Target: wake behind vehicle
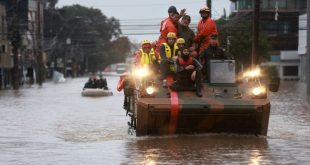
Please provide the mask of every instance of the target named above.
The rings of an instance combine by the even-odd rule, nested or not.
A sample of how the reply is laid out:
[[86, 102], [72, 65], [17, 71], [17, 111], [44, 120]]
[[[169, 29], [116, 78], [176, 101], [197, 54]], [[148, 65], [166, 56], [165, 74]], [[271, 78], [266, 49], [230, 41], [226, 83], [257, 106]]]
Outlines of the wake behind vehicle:
[[[263, 85], [261, 80], [262, 76], [260, 70], [256, 69], [249, 71], [237, 76], [235, 72], [235, 60], [210, 60], [210, 68], [208, 72], [210, 79], [208, 83], [203, 83], [203, 90], [202, 88], [203, 97], [197, 97], [193, 91], [182, 91], [176, 92], [164, 87], [160, 83], [149, 79], [152, 75], [137, 74], [140, 76], [133, 81], [135, 88], [130, 100], [129, 106], [126, 109], [131, 119], [129, 126], [136, 131], [136, 136], [151, 135], [159, 135], [189, 133], [239, 133], [263, 135], [267, 135], [270, 110], [270, 102], [267, 97], [268, 91], [265, 83]], [[173, 78], [167, 78], [167, 86], [171, 85]]]

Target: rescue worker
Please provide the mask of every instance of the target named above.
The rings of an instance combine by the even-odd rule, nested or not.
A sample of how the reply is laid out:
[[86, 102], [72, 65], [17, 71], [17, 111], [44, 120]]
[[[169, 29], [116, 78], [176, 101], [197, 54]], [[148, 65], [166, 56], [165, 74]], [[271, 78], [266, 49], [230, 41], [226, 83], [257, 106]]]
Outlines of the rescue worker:
[[174, 66], [174, 62], [177, 57], [177, 46], [175, 43], [177, 39], [176, 34], [177, 33], [171, 33], [171, 32], [167, 34], [167, 41], [161, 45], [159, 50], [160, 56], [160, 63], [161, 79], [163, 80], [168, 76], [166, 75], [170, 74], [174, 75], [175, 70]]
[[183, 38], [185, 41], [185, 46], [190, 47], [191, 47], [194, 41], [195, 35], [194, 31], [193, 30], [189, 28], [189, 25], [191, 21], [191, 17], [189, 15], [185, 15], [185, 17], [184, 15], [178, 25], [177, 34], [178, 38]]
[[194, 58], [190, 56], [190, 50], [188, 47], [180, 48], [181, 54], [182, 55], [178, 57], [176, 61], [176, 81], [169, 87], [173, 90], [177, 91], [188, 90], [192, 90], [194, 89], [196, 94], [198, 97], [202, 97], [201, 88], [201, 82], [200, 77], [202, 66], [199, 62], [199, 61]]
[[97, 88], [97, 82], [96, 75], [93, 73], [91, 73], [91, 77], [90, 75], [89, 79], [85, 84], [83, 90], [86, 88]]
[[108, 87], [106, 77], [105, 79], [101, 73], [99, 76], [99, 80], [98, 78], [97, 82], [96, 86], [97, 84], [97, 88], [104, 89], [104, 90], [108, 90]]
[[209, 46], [210, 42], [210, 37], [213, 35], [218, 35], [218, 31], [215, 23], [210, 17], [210, 10], [205, 4], [200, 10], [199, 12], [202, 18], [199, 22], [198, 24], [197, 31], [196, 35], [194, 39], [195, 43], [197, 43], [198, 54], [201, 54], [203, 50], [207, 48]]
[[178, 20], [182, 17], [180, 16], [184, 15], [186, 10], [184, 9], [181, 10], [181, 14], [180, 15], [175, 6], [170, 6], [168, 10], [169, 17], [161, 21], [160, 34], [158, 41], [158, 50], [162, 43], [166, 42], [166, 37], [169, 32], [177, 33], [177, 28]]
[[126, 111], [127, 109], [127, 114], [130, 110], [130, 103], [132, 98], [133, 100], [134, 89], [135, 89], [134, 85], [134, 81], [131, 76], [130, 76], [128, 72], [126, 72], [121, 75], [120, 74], [120, 79], [119, 79], [117, 87], [117, 91], [119, 91], [119, 92], [123, 90], [124, 94], [124, 100], [123, 107]]
[[157, 49], [158, 45], [157, 47], [158, 43], [158, 42], [159, 41], [155, 40], [151, 43], [152, 47], [152, 50], [153, 48], [156, 59], [159, 59], [160, 57], [159, 53], [158, 53]]
[[207, 61], [205, 60], [216, 59], [227, 59], [226, 55], [223, 48], [219, 46], [219, 42], [218, 41], [217, 36], [213, 35], [210, 40], [210, 46], [209, 44], [208, 48], [204, 49], [202, 53], [201, 52], [200, 57], [202, 64], [203, 64]]
[[155, 55], [154, 49], [153, 49], [150, 41], [148, 40], [143, 40], [141, 43], [141, 49], [138, 50], [135, 56], [135, 66], [139, 67], [143, 67], [147, 66], [148, 67], [155, 73], [157, 73], [159, 66], [158, 60], [157, 59]]
[[202, 78], [208, 82], [209, 82], [210, 78], [208, 74], [207, 73], [209, 69], [209, 61], [213, 59], [227, 59], [227, 55], [224, 51], [223, 48], [220, 47], [219, 44], [217, 37], [218, 36], [212, 35], [211, 38], [209, 47], [205, 49], [204, 50], [200, 55], [199, 57], [201, 62], [203, 66], [203, 70], [202, 73], [204, 78]]
[[184, 39], [182, 38], [178, 38], [175, 44], [176, 44], [177, 48], [177, 53], [178, 57], [180, 54], [179, 50], [185, 46], [185, 44], [186, 44]]

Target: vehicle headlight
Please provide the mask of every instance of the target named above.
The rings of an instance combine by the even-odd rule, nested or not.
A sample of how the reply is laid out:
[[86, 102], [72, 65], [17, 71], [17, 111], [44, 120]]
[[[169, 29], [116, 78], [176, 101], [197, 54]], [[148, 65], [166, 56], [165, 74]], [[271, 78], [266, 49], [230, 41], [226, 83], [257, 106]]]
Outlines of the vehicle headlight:
[[261, 86], [259, 87], [255, 87], [251, 90], [253, 91], [251, 91], [254, 96], [255, 97], [264, 98], [268, 97], [266, 95], [266, 88]]
[[146, 92], [149, 96], [150, 95], [154, 94], [155, 90], [154, 87], [150, 86], [146, 88]]
[[253, 78], [261, 76], [261, 70], [258, 68], [251, 70], [244, 73], [243, 72], [243, 77], [249, 78]]
[[136, 72], [134, 72], [136, 77], [141, 78], [145, 77], [149, 75], [149, 70], [146, 68], [139, 68], [134, 71]]

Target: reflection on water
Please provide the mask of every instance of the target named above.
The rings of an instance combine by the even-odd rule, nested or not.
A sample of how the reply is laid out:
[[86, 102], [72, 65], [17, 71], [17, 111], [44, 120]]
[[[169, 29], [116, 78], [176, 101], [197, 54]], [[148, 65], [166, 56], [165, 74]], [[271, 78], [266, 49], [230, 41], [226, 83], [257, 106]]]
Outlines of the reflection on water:
[[283, 82], [278, 93], [270, 93], [272, 107], [267, 138], [250, 135], [215, 134], [166, 136], [162, 137], [135, 137], [127, 134], [127, 124], [128, 118], [122, 108], [123, 94], [116, 91], [117, 77], [107, 77], [109, 86], [113, 91], [114, 95], [110, 97], [93, 98], [81, 96], [81, 89], [88, 78], [73, 79], [63, 84], [46, 83], [42, 88], [35, 86], [28, 88], [23, 88], [17, 91], [10, 90], [0, 91], [0, 164], [133, 164], [254, 164], [310, 164], [310, 106], [305, 93], [305, 84], [293, 82]]
[[267, 150], [268, 146], [266, 138], [251, 136], [239, 136], [226, 134], [220, 135], [213, 134], [215, 135], [195, 135], [193, 136], [187, 135], [171, 137], [144, 138], [128, 142], [126, 148], [130, 149], [128, 156], [128, 161], [134, 164], [147, 164], [150, 162], [156, 162], [160, 164], [170, 163], [177, 164], [191, 164], [189, 163], [200, 164], [203, 162], [207, 162], [210, 164], [222, 164], [236, 162], [249, 164], [253, 161], [259, 161], [260, 164], [265, 162], [259, 160], [261, 153]]

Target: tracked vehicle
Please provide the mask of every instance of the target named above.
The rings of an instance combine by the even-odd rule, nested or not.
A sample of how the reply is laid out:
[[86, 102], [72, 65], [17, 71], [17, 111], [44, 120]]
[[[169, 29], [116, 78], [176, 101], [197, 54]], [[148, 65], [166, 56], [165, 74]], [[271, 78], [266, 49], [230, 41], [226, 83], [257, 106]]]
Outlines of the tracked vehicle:
[[267, 88], [268, 84], [261, 83], [267, 81], [261, 81], [262, 76], [259, 69], [257, 69], [236, 75], [235, 60], [210, 60], [208, 73], [210, 78], [208, 82], [204, 82], [202, 92], [204, 97], [197, 97], [193, 91], [181, 91], [177, 92], [169, 90], [169, 86], [174, 79], [168, 77], [166, 86], [156, 80], [152, 80], [153, 75], [148, 75], [143, 71], [138, 72], [137, 77], [133, 76], [130, 81], [135, 84], [130, 87], [124, 89], [130, 92], [128, 101], [128, 105], [124, 107], [131, 119], [128, 123], [131, 130], [135, 130], [137, 136], [152, 135], [182, 134], [185, 133], [239, 133], [246, 134], [267, 135], [270, 111], [270, 102], [267, 97], [268, 93]]

